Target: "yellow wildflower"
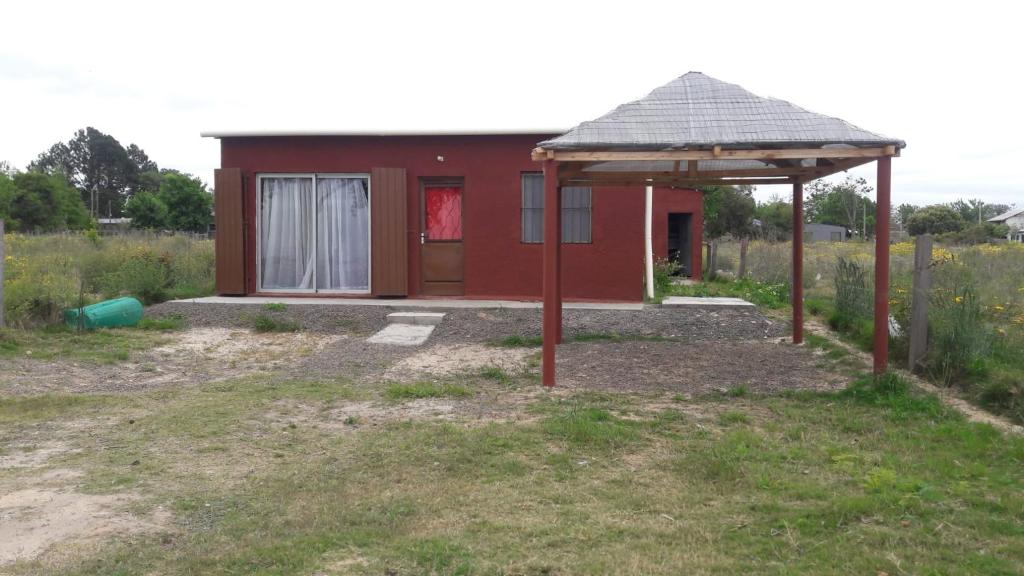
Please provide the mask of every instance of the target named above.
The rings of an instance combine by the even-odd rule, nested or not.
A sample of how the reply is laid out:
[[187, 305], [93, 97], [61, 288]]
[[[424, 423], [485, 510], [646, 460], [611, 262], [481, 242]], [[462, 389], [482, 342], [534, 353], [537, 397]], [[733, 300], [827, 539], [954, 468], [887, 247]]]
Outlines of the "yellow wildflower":
[[963, 302], [963, 298], [962, 296], [958, 296], [954, 298], [954, 302], [957, 303], [961, 303]]

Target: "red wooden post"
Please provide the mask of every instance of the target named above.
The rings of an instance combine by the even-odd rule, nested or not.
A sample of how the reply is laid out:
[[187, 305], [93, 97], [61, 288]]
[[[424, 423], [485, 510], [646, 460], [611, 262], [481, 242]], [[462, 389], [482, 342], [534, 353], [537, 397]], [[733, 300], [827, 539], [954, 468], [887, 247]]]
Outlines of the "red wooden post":
[[793, 186], [793, 224], [792, 247], [792, 286], [791, 290], [792, 302], [792, 340], [795, 345], [803, 342], [803, 287], [802, 283], [803, 275], [803, 188], [802, 183], [796, 182]]
[[544, 203], [543, 290], [543, 321], [542, 384], [547, 387], [554, 387], [556, 378], [555, 362], [561, 311], [559, 282], [560, 272], [559, 254], [560, 250], [560, 191], [557, 174], [557, 163], [553, 160], [545, 160], [543, 164], [544, 180]]
[[[556, 288], [556, 293], [557, 313], [555, 317], [556, 323], [556, 335], [555, 340], [556, 344], [561, 344], [563, 340], [563, 316], [562, 285], [563, 281], [562, 274], [562, 245], [561, 241], [562, 223], [562, 190], [559, 185], [557, 193], [557, 201], [554, 212], [557, 216], [557, 221], [556, 225], [557, 233], [556, 251], [555, 255], [557, 272], [555, 276]], [[557, 166], [554, 171], [557, 175]]]
[[889, 253], [891, 205], [891, 157], [886, 156], [877, 159], [877, 194], [876, 217], [874, 320], [873, 369], [875, 374], [883, 374], [887, 368], [889, 320]]

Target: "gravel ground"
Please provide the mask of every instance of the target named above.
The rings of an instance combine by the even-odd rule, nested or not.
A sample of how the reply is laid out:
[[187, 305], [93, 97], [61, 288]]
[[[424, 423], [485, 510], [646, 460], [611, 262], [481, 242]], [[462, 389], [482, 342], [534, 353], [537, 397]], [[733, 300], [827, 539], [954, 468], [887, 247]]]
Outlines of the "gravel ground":
[[[297, 378], [346, 378], [367, 383], [421, 378], [425, 375], [394, 369], [407, 365], [459, 365], [471, 372], [482, 368], [471, 363], [498, 363], [492, 355], [504, 350], [510, 362], [524, 363], [522, 349], [487, 347], [509, 336], [538, 337], [541, 329], [540, 309], [452, 309], [424, 346], [412, 347], [369, 344], [365, 338], [386, 324], [386, 315], [403, 307], [315, 305], [288, 306], [284, 311], [269, 311], [258, 305], [167, 303], [147, 308], [147, 317], [181, 315], [188, 329], [167, 334], [174, 340], [169, 348], [137, 353], [125, 364], [99, 366], [60, 360], [45, 362], [18, 358], [0, 378], [0, 390], [8, 393], [130, 391], [158, 387], [196, 385], [258, 372]], [[706, 308], [664, 308], [653, 306], [640, 311], [564, 310], [567, 343], [558, 348], [559, 383], [565, 386], [604, 389], [664, 391], [697, 395], [742, 385], [753, 391], [834, 387], [835, 381], [810, 350], [777, 343], [788, 330], [787, 322], [767, 318], [754, 309]], [[300, 323], [301, 332], [259, 334], [250, 330], [255, 316], [263, 314]], [[573, 335], [616, 334], [624, 338], [613, 342], [572, 342]], [[633, 340], [629, 337], [663, 337], [672, 341]]]
[[[769, 319], [754, 309], [687, 307], [666, 308], [650, 306], [641, 311], [564, 309], [564, 329], [567, 336], [611, 333], [627, 336], [656, 336], [688, 341], [746, 340], [786, 335], [788, 323]], [[314, 305], [289, 306], [283, 311], [268, 311], [257, 305], [166, 303], [147, 308], [147, 316], [156, 317], [181, 314], [191, 327], [219, 327], [250, 328], [255, 317], [261, 314], [296, 321], [304, 330], [334, 334], [370, 334], [385, 326], [387, 314], [397, 311], [425, 311], [397, 306], [360, 306]], [[538, 337], [541, 332], [541, 309], [458, 309], [444, 311], [447, 315], [431, 337], [431, 342], [452, 342], [481, 343], [500, 340], [509, 336]]]
[[[664, 337], [688, 342], [701, 341], [745, 340], [785, 335], [788, 330], [788, 324], [769, 319], [755, 310], [726, 308], [664, 308], [652, 306], [639, 311], [565, 309], [563, 315], [563, 329], [566, 337], [590, 334], [616, 334], [624, 336]], [[500, 309], [496, 310], [452, 310], [431, 338], [454, 342], [478, 342], [497, 341], [509, 336], [541, 336], [541, 311], [536, 309]]]
[[302, 330], [321, 333], [367, 335], [377, 331], [386, 324], [386, 315], [400, 309], [388, 306], [359, 306], [313, 305], [288, 306], [282, 311], [268, 311], [262, 305], [246, 304], [224, 304], [177, 302], [168, 302], [148, 307], [145, 312], [147, 317], [183, 316], [188, 327], [252, 328], [254, 319], [261, 315], [298, 322]]
[[633, 341], [614, 343], [567, 343], [558, 348], [557, 369], [559, 385], [589, 389], [661, 391], [692, 396], [725, 391], [741, 386], [753, 393], [767, 393], [797, 389], [824, 390], [842, 388], [847, 382], [843, 377], [829, 370], [813, 350], [776, 339], [735, 342], [696, 342], [690, 343]]

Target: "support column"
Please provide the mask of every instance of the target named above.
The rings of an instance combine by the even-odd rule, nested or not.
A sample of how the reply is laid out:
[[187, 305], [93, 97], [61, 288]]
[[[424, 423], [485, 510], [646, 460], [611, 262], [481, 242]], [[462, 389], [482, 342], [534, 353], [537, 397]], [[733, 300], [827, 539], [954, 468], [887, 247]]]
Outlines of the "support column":
[[796, 181], [793, 185], [793, 215], [791, 296], [792, 300], [792, 340], [795, 345], [803, 342], [803, 287], [802, 283], [803, 277], [803, 184]]
[[559, 260], [560, 246], [560, 191], [557, 174], [557, 161], [545, 160], [543, 164], [544, 180], [544, 195], [543, 296], [543, 319], [542, 384], [547, 387], [554, 387], [556, 378], [555, 364], [556, 354], [556, 346], [559, 340], [561, 308], [560, 295], [560, 264]]
[[[557, 216], [557, 221], [556, 225], [557, 235], [555, 246], [555, 255], [557, 272], [555, 276], [556, 288], [556, 293], [557, 313], [555, 318], [556, 322], [556, 333], [555, 344], [561, 344], [563, 340], [563, 310], [562, 287], [563, 282], [562, 263], [562, 231], [563, 227], [562, 218], [562, 187], [557, 186], [556, 202], [554, 211]], [[557, 175], [557, 165], [554, 172]]]
[[877, 159], [877, 195], [876, 218], [875, 259], [874, 328], [873, 359], [873, 370], [876, 375], [884, 373], [887, 368], [889, 325], [889, 268], [891, 201], [891, 157], [887, 156]]

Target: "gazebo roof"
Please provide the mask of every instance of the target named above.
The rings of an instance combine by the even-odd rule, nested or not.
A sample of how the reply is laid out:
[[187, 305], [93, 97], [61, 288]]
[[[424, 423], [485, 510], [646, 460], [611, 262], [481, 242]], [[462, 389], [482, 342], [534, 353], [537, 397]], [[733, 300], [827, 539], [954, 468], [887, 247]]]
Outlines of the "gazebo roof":
[[689, 72], [636, 101], [625, 104], [599, 118], [579, 125], [560, 136], [539, 143], [532, 155], [535, 160], [557, 160], [560, 186], [626, 186], [643, 185], [689, 187], [709, 185], [803, 183], [884, 157], [898, 156], [904, 141], [870, 132], [839, 119], [811, 112], [781, 100], [757, 96], [738, 86], [723, 82], [698, 72]]
[[541, 142], [539, 146], [547, 150], [679, 150], [718, 146], [735, 149], [844, 145], [860, 147], [893, 145], [899, 148], [906, 146], [903, 141], [864, 130], [843, 120], [809, 111], [782, 100], [758, 96], [737, 85], [724, 82], [698, 72], [690, 72], [651, 92], [645, 98], [624, 104], [597, 119], [582, 123], [561, 136]]

